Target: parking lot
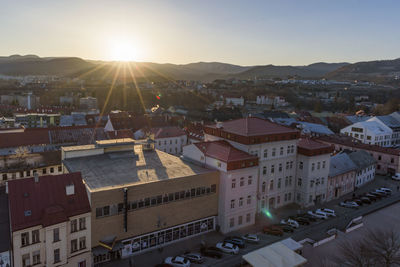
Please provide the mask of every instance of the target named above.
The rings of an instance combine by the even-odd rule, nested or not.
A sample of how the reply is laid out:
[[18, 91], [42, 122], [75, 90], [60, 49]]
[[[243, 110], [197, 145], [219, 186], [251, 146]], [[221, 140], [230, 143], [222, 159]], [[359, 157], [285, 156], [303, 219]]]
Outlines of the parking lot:
[[[274, 212], [272, 219], [265, 217], [258, 218], [257, 223], [252, 226], [237, 232], [229, 234], [231, 236], [240, 236], [246, 233], [257, 233], [260, 239], [259, 244], [247, 244], [245, 248], [240, 249], [239, 254], [235, 255], [224, 254], [221, 259], [217, 259], [206, 257], [204, 263], [200, 264], [193, 264], [190, 266], [235, 266], [240, 265], [243, 255], [249, 252], [286, 238], [291, 237], [297, 240], [301, 240], [316, 234], [317, 233], [324, 233], [333, 228], [337, 228], [342, 225], [346, 225], [352, 218], [372, 213], [400, 200], [400, 194], [397, 187], [400, 183], [392, 181], [389, 177], [377, 176], [375, 180], [371, 183], [366, 185], [355, 192], [356, 195], [371, 191], [380, 187], [386, 187], [393, 190], [392, 195], [372, 203], [373, 204], [365, 204], [356, 209], [341, 207], [337, 204], [346, 199], [352, 198], [352, 193], [341, 198], [312, 208], [313, 210], [323, 207], [335, 210], [337, 217], [326, 219], [328, 220], [318, 220], [308, 225], [302, 225], [292, 233], [284, 233], [283, 236], [275, 236], [262, 233], [262, 230], [265, 225], [279, 222], [282, 218], [286, 219], [290, 215], [294, 215], [307, 210], [300, 210], [295, 206], [289, 206]], [[200, 253], [201, 242], [209, 246], [215, 246], [216, 243], [224, 240], [225, 236], [220, 233], [212, 232], [207, 234], [179, 242], [163, 248], [162, 251], [156, 250], [139, 255], [133, 257], [134, 266], [153, 266], [162, 262], [167, 256], [176, 256], [182, 254], [186, 251]], [[129, 266], [128, 258], [115, 262], [105, 263], [101, 266]]]

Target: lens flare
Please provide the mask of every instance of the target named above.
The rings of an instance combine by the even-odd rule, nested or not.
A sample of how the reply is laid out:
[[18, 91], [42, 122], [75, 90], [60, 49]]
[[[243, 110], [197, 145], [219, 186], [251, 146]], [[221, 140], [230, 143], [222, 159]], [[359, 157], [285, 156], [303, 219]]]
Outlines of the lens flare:
[[271, 219], [273, 218], [273, 217], [269, 210], [265, 209], [263, 209], [262, 212], [265, 216]]

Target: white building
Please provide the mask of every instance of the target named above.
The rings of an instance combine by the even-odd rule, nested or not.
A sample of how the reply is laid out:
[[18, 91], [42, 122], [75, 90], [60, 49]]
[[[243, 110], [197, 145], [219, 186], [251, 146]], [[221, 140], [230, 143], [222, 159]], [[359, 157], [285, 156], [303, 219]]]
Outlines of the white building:
[[91, 266], [91, 210], [87, 194], [80, 173], [71, 173], [55, 176], [45, 176], [9, 181], [8, 186], [10, 213], [10, 220], [13, 250], [12, 255], [14, 266], [24, 267], [31, 266], [73, 266], [84, 267]]
[[80, 98], [79, 102], [81, 110], [82, 109], [89, 110], [93, 109], [97, 109], [98, 107], [97, 98], [93, 97], [83, 97], [85, 98]]
[[355, 123], [344, 128], [340, 130], [340, 133], [354, 138], [365, 144], [371, 144], [378, 145], [383, 147], [387, 147], [391, 146], [391, 142], [392, 136], [393, 131], [389, 127], [382, 123], [378, 122], [373, 118], [369, 119], [370, 120]]
[[227, 105], [240, 106], [244, 106], [244, 98], [242, 97], [239, 98], [235, 97], [225, 97], [225, 104]]
[[357, 151], [349, 151], [348, 154], [350, 158], [356, 166], [357, 167], [356, 172], [355, 183], [355, 187], [359, 187], [371, 181], [375, 178], [375, 168], [376, 162], [374, 158], [369, 153], [364, 150], [359, 150]]
[[232, 231], [254, 224], [257, 205], [257, 198], [258, 158], [235, 148], [225, 141], [200, 142], [186, 146], [182, 149], [184, 157], [197, 162], [209, 168], [220, 170], [219, 196], [218, 207], [218, 224], [222, 233], [226, 233]]
[[182, 147], [187, 144], [187, 136], [185, 132], [178, 127], [172, 126], [168, 127], [152, 128], [149, 133], [152, 134], [155, 142], [155, 148], [157, 149], [171, 154], [178, 155], [182, 153]]
[[258, 156], [259, 160], [259, 172], [258, 193], [257, 197], [259, 203], [258, 212], [265, 208], [275, 208], [286, 205], [294, 200], [294, 184], [296, 165], [297, 142], [300, 134], [297, 130], [286, 127], [261, 119], [253, 117], [247, 118], [224, 122], [216, 125], [204, 127], [205, 137], [205, 141], [211, 141], [224, 139], [237, 148], [252, 155]]
[[373, 117], [367, 121], [375, 121], [390, 128], [392, 130], [391, 143], [392, 146], [400, 144], [400, 112], [394, 112], [391, 114], [383, 116], [379, 116]]
[[325, 202], [327, 197], [326, 195], [328, 187], [328, 180], [330, 161], [330, 154], [332, 150], [331, 146], [326, 144], [309, 139], [301, 139], [298, 144], [297, 166], [296, 181], [296, 187], [295, 191], [296, 195], [296, 203], [297, 203], [304, 207], [311, 206], [320, 203]]

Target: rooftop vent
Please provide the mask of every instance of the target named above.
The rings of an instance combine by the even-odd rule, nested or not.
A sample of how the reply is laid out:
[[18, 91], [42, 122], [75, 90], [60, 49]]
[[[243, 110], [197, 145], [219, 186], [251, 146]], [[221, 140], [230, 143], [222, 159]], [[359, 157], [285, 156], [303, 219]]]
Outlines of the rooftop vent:
[[74, 184], [70, 184], [72, 185], [67, 185], [66, 188], [66, 194], [67, 196], [72, 195], [76, 194], [75, 193], [74, 186]]

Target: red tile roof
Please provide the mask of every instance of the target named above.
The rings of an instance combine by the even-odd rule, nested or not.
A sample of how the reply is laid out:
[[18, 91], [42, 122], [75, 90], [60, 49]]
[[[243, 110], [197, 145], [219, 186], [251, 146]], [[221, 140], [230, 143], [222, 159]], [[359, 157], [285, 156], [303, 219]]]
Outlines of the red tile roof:
[[184, 131], [178, 127], [172, 126], [168, 126], [170, 127], [166, 127], [154, 128], [150, 129], [150, 132], [153, 134], [155, 139], [164, 138], [168, 138], [181, 136], [186, 135], [185, 131]]
[[126, 130], [122, 130], [110, 131], [106, 132], [108, 139], [119, 139], [130, 138], [134, 139], [134, 136], [132, 131], [128, 129], [124, 129]]
[[228, 163], [228, 162], [245, 160], [252, 159], [258, 159], [258, 157], [249, 154], [245, 152], [235, 148], [226, 141], [224, 140], [218, 140], [220, 141], [204, 142], [200, 142], [193, 144], [207, 156], [214, 158], [222, 161]]
[[314, 140], [309, 138], [301, 138], [297, 144], [298, 148], [298, 153], [303, 155], [310, 156], [315, 156], [325, 154], [329, 154], [333, 152], [333, 147], [330, 145], [320, 142]]
[[50, 141], [48, 131], [33, 131], [29, 129], [25, 129], [24, 131], [19, 132], [5, 133], [1, 133], [0, 136], [0, 148], [7, 148], [23, 146], [42, 145], [46, 145], [50, 144]]
[[[232, 133], [244, 136], [258, 136], [270, 134], [294, 133], [298, 133], [298, 131], [266, 120], [254, 117], [246, 117], [248, 118], [243, 118], [230, 121], [222, 122], [222, 129], [226, 132]], [[213, 128], [217, 128], [217, 125], [213, 125], [211, 126], [207, 126]]]
[[[11, 228], [13, 232], [38, 225], [47, 226], [65, 221], [72, 216], [90, 212], [91, 210], [86, 190], [82, 180], [81, 173], [71, 173], [59, 175], [39, 177], [39, 182], [35, 183], [34, 178], [28, 178], [8, 181], [9, 198], [10, 216]], [[75, 194], [66, 196], [66, 186], [74, 184]]]

